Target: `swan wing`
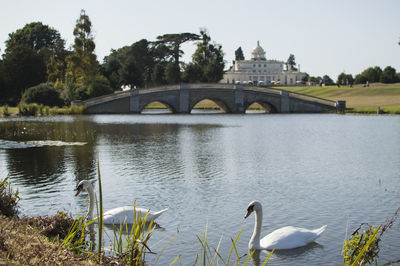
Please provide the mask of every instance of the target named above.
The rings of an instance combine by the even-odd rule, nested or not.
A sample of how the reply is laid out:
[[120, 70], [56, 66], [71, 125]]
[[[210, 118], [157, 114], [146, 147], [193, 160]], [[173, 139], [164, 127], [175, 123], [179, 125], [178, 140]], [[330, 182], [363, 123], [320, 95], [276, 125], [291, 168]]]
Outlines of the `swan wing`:
[[147, 215], [146, 221], [150, 222], [150, 221], [155, 219], [168, 209], [168, 208], [160, 211], [158, 212], [152, 212], [148, 209], [140, 208], [135, 208], [132, 206], [122, 206], [124, 207], [120, 207], [112, 209], [104, 213], [103, 218], [104, 225], [105, 224], [119, 224], [124, 223], [133, 224], [136, 217], [141, 216], [139, 217], [143, 218]]
[[260, 240], [260, 244], [263, 249], [273, 250], [274, 248], [279, 249], [290, 249], [299, 247], [304, 246], [312, 242], [321, 235], [324, 230], [326, 229], [326, 225], [314, 230], [290, 226], [287, 226], [276, 230], [266, 236]]

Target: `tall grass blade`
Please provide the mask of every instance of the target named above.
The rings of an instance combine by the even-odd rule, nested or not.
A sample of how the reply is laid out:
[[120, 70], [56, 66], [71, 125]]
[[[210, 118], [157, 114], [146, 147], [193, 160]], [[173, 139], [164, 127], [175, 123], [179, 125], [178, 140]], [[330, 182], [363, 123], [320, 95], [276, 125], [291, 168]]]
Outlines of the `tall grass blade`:
[[99, 194], [99, 213], [98, 218], [99, 216], [98, 223], [98, 259], [99, 263], [101, 261], [102, 249], [102, 240], [103, 220], [103, 208], [102, 191], [102, 187], [101, 178], [99, 161], [97, 161], [98, 173]]

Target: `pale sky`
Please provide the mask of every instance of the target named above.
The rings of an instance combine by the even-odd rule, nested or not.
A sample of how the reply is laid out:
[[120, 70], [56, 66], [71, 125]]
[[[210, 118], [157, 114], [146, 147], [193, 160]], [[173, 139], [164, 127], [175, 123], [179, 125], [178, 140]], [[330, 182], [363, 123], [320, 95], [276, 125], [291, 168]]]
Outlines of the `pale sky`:
[[[109, 54], [111, 49], [117, 49], [145, 38], [150, 41], [155, 40], [157, 36], [162, 34], [188, 32], [199, 33], [200, 28], [206, 28], [209, 32], [212, 40], [221, 45], [225, 54], [226, 68], [230, 67], [236, 49], [241, 46], [247, 60], [259, 40], [266, 53], [266, 58], [286, 61], [290, 54], [295, 54], [296, 62], [302, 70], [313, 76], [328, 74], [334, 81], [340, 73], [358, 74], [368, 67], [375, 66], [385, 67], [389, 65], [400, 71], [400, 0], [394, 0], [278, 0], [232, 0], [228, 1], [214, 0], [152, 0], [148, 1], [124, 0], [35, 0], [0, 0], [0, 49], [3, 54], [8, 34], [22, 28], [25, 24], [39, 21], [59, 31], [68, 47], [72, 45], [74, 37], [72, 33], [81, 9], [85, 9], [92, 23], [96, 46], [96, 53], [100, 62]], [[182, 61], [189, 62], [195, 49], [194, 42], [183, 46], [185, 53]]]

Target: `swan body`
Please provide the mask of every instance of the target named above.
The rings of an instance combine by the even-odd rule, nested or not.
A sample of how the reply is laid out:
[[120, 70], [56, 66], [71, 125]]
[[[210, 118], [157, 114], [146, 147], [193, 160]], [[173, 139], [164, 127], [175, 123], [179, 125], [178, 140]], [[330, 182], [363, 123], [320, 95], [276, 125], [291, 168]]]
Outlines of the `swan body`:
[[251, 202], [248, 206], [247, 211], [246, 218], [253, 212], [255, 212], [255, 224], [253, 234], [249, 242], [249, 249], [256, 250], [291, 249], [304, 246], [312, 242], [320, 236], [326, 229], [327, 225], [325, 225], [317, 229], [311, 230], [308, 229], [290, 226], [283, 227], [274, 231], [261, 239], [260, 238], [262, 223], [262, 206], [260, 202], [255, 200]]
[[[157, 212], [153, 212], [147, 209], [141, 208], [135, 208], [132, 206], [125, 206], [121, 207], [115, 208], [108, 211], [104, 212], [103, 217], [103, 224], [133, 224], [135, 220], [135, 217], [139, 217], [144, 218], [147, 214], [146, 222], [150, 222], [158, 217], [163, 213], [169, 209], [167, 208]], [[77, 191], [75, 196], [79, 195], [82, 190], [85, 189], [88, 191], [89, 197], [89, 207], [87, 215], [87, 219], [91, 220], [95, 219], [94, 215], [95, 201], [96, 199], [93, 187], [88, 180], [81, 180], [77, 186]]]

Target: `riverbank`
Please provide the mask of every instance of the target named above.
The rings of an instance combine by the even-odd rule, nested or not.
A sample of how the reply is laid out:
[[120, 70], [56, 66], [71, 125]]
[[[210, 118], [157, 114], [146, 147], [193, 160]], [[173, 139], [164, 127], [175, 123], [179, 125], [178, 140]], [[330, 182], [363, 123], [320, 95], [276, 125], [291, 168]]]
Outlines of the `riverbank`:
[[55, 232], [57, 225], [53, 222], [61, 220], [56, 216], [52, 217], [18, 218], [10, 218], [0, 215], [0, 265], [45, 265], [52, 264], [95, 265], [95, 263], [88, 259], [77, 255], [60, 244], [53, 235], [53, 241], [48, 237], [52, 236], [51, 231]]

